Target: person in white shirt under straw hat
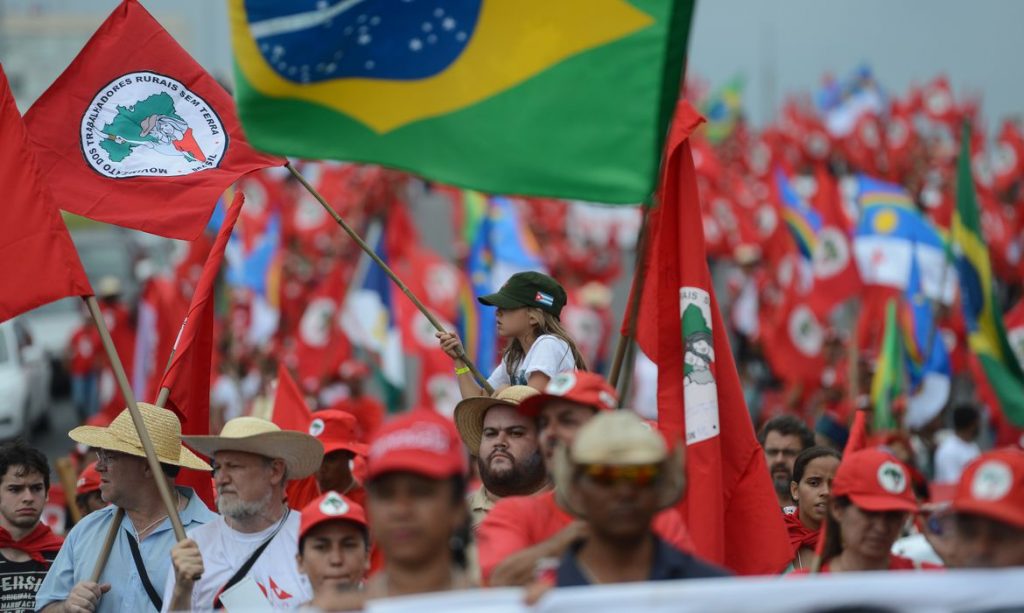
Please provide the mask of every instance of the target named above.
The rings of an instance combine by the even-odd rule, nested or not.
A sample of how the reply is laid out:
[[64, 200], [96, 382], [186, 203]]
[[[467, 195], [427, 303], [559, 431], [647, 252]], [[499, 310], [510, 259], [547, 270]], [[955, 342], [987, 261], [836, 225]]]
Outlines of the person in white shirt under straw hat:
[[313, 598], [309, 582], [295, 565], [300, 519], [299, 513], [290, 513], [284, 493], [287, 480], [310, 476], [319, 468], [323, 455], [323, 446], [317, 439], [305, 433], [282, 430], [272, 422], [254, 417], [239, 417], [226, 422], [219, 436], [187, 436], [184, 440], [199, 452], [212, 458], [220, 519], [190, 533], [189, 538], [175, 546], [171, 553], [173, 573], [168, 573], [164, 594], [164, 610], [206, 610], [232, 607], [232, 603], [244, 607], [271, 606], [277, 608], [295, 608]]

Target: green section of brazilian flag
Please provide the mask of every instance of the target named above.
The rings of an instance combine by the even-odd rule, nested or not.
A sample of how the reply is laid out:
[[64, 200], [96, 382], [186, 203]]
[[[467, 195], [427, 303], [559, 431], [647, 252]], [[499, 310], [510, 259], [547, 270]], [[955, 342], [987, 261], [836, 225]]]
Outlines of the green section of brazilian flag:
[[1008, 342], [1001, 310], [994, 290], [993, 275], [987, 245], [984, 241], [980, 214], [975, 192], [970, 160], [970, 128], [966, 123], [963, 127], [957, 177], [957, 205], [953, 216], [952, 234], [961, 288], [961, 302], [964, 313], [970, 350], [978, 357], [990, 385], [999, 400], [1003, 413], [1015, 426], [1024, 427], [1024, 374]]
[[634, 204], [649, 199], [655, 182], [663, 140], [678, 93], [694, 0], [293, 0], [229, 0], [235, 62], [236, 96], [245, 133], [257, 148], [282, 155], [376, 163], [407, 170], [438, 181], [494, 193], [522, 194]]

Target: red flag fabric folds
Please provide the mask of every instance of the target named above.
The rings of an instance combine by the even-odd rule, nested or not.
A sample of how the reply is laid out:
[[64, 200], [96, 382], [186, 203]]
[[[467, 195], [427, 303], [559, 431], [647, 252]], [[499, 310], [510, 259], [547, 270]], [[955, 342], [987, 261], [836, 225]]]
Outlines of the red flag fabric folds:
[[[244, 194], [237, 192], [228, 210], [205, 265], [173, 349], [174, 353], [172, 360], [160, 383], [160, 388], [167, 387], [170, 391], [167, 407], [178, 413], [183, 423], [183, 434], [209, 434], [209, 410], [211, 365], [213, 349], [214, 309], [214, 285], [222, 263], [226, 246], [244, 201]], [[201, 426], [202, 432], [191, 432], [192, 426]]]
[[222, 192], [246, 172], [285, 163], [283, 159], [255, 151], [243, 135], [230, 95], [179, 45], [142, 6], [133, 0], [126, 0], [114, 10], [64, 72], [27, 112], [25, 119], [32, 142], [38, 147], [41, 174], [59, 197], [58, 207], [85, 217], [177, 239], [193, 240], [202, 232]]
[[659, 365], [658, 402], [659, 427], [674, 439], [685, 433], [688, 493], [678, 507], [694, 538], [697, 553], [710, 561], [724, 565], [741, 574], [778, 573], [790, 560], [793, 554], [761, 450], [756, 440], [713, 289], [706, 259], [696, 179], [688, 136], [704, 120], [685, 100], [679, 104], [663, 164], [658, 207], [652, 213], [650, 250], [638, 319], [637, 340], [645, 353]]
[[0, 322], [24, 312], [64, 297], [89, 295], [93, 293], [69, 234], [41, 180], [33, 151], [4, 73], [0, 66], [0, 149], [0, 187], [4, 195], [0, 209], [0, 257], [6, 264], [0, 278]]

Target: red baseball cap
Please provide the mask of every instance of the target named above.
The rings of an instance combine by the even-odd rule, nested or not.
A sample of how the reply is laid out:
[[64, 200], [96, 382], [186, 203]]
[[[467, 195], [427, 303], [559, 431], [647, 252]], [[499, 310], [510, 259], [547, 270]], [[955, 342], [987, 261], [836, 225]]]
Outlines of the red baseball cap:
[[330, 521], [350, 521], [366, 528], [367, 524], [365, 512], [362, 506], [348, 498], [334, 491], [329, 491], [312, 501], [302, 509], [300, 522], [299, 539], [303, 538], [309, 530], [320, 524]]
[[617, 395], [614, 389], [600, 375], [584, 371], [566, 371], [558, 374], [549, 381], [543, 393], [524, 399], [518, 406], [518, 410], [521, 414], [531, 417], [536, 417], [547, 404], [554, 400], [561, 400], [573, 402], [591, 407], [598, 411], [613, 410], [617, 407]]
[[367, 464], [367, 478], [371, 480], [387, 472], [409, 472], [435, 479], [440, 479], [465, 474], [467, 467], [461, 439], [452, 421], [428, 409], [417, 409], [383, 425], [371, 439]]
[[916, 512], [920, 509], [912, 490], [909, 470], [892, 455], [879, 449], [864, 449], [844, 456], [838, 469], [830, 492], [833, 497], [846, 496], [858, 507], [867, 511], [899, 511]]
[[964, 471], [955, 492], [951, 507], [954, 511], [979, 515], [1024, 528], [1024, 451], [1013, 448], [1005, 448], [991, 451], [980, 456], [968, 465]]
[[100, 476], [96, 468], [96, 463], [92, 462], [85, 467], [79, 477], [76, 484], [76, 496], [85, 494], [100, 490]]
[[357, 435], [358, 427], [358, 420], [349, 412], [337, 409], [327, 409], [313, 413], [308, 432], [312, 436], [318, 439], [324, 447], [324, 455], [341, 450], [346, 450], [358, 455], [367, 455], [367, 445], [360, 443]]

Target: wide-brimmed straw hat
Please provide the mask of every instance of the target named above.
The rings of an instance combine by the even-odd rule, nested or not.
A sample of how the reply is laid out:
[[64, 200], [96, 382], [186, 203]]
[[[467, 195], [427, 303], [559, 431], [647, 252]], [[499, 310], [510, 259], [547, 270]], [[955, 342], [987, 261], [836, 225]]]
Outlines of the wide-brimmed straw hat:
[[459, 402], [456, 406], [454, 412], [454, 420], [460, 436], [470, 452], [474, 456], [478, 456], [481, 442], [484, 418], [487, 411], [493, 406], [504, 406], [517, 407], [524, 399], [540, 394], [539, 390], [529, 386], [515, 385], [504, 388], [493, 396], [470, 397]]
[[316, 472], [320, 468], [325, 448], [317, 439], [308, 434], [295, 431], [281, 430], [275, 423], [259, 418], [246, 416], [232, 419], [225, 423], [219, 436], [207, 435], [186, 436], [183, 440], [199, 452], [209, 457], [220, 451], [239, 451], [283, 460], [286, 464], [288, 479], [304, 478]]
[[561, 507], [574, 516], [585, 520], [585, 512], [580, 506], [576, 490], [576, 473], [582, 467], [592, 465], [623, 466], [661, 465], [661, 474], [655, 483], [658, 489], [657, 506], [659, 511], [671, 507], [682, 497], [685, 487], [681, 445], [677, 445], [674, 451], [670, 450], [663, 436], [636, 414], [628, 410], [617, 410], [599, 413], [580, 429], [570, 447], [560, 447], [555, 451], [553, 475], [556, 500]]
[[[137, 404], [147, 431], [152, 442], [159, 462], [198, 470], [211, 471], [212, 467], [182, 445], [181, 426], [175, 412], [142, 402]], [[76, 442], [96, 448], [120, 452], [139, 457], [145, 457], [146, 455], [128, 409], [124, 409], [107, 427], [91, 426], [79, 426], [69, 432], [69, 437]]]

